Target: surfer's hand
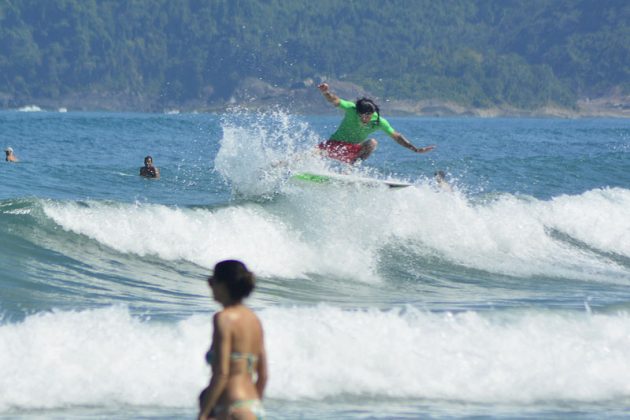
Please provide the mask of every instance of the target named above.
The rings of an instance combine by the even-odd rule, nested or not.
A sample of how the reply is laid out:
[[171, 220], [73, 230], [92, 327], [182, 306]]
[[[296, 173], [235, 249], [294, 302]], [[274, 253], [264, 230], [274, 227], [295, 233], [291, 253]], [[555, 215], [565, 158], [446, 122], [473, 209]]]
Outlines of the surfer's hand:
[[417, 153], [424, 153], [428, 152], [432, 150], [437, 146], [434, 145], [429, 145], [429, 146], [418, 148], [416, 147], [414, 151]]
[[325, 93], [329, 91], [329, 87], [327, 83], [324, 82], [318, 85], [318, 89], [323, 93]]

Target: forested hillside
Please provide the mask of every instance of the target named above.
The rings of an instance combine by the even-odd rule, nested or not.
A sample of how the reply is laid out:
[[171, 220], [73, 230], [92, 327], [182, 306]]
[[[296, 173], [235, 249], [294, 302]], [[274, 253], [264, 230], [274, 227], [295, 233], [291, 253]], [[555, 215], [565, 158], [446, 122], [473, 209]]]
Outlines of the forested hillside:
[[66, 96], [110, 92], [139, 95], [156, 105], [194, 100], [208, 104], [228, 100], [240, 81], [250, 76], [284, 88], [308, 78], [331, 78], [355, 83], [382, 97], [414, 100], [434, 98], [482, 108], [504, 104], [527, 109], [553, 104], [571, 108], [580, 96], [597, 96], [614, 88], [630, 93], [630, 0], [344, 0], [0, 0], [0, 104], [14, 105], [38, 98], [60, 99]]

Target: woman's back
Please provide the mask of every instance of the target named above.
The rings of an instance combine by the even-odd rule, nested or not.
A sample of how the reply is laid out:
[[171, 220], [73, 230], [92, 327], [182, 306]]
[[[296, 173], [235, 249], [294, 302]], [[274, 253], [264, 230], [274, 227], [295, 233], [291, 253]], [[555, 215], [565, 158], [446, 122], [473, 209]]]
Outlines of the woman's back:
[[229, 355], [226, 355], [229, 360], [229, 367], [227, 372], [228, 382], [221, 402], [229, 404], [234, 401], [247, 399], [260, 398], [256, 385], [258, 377], [259, 362], [263, 355], [263, 337], [262, 326], [258, 318], [250, 309], [243, 305], [236, 305], [225, 309], [217, 314], [218, 325], [224, 332], [223, 340], [230, 343], [225, 348], [229, 348]]
[[257, 316], [247, 307], [240, 305], [238, 307], [230, 308], [226, 308], [223, 315], [231, 325], [231, 332], [230, 336], [231, 344], [230, 362], [231, 362], [229, 377], [241, 375], [245, 375], [254, 380], [255, 369], [262, 350], [262, 326]]

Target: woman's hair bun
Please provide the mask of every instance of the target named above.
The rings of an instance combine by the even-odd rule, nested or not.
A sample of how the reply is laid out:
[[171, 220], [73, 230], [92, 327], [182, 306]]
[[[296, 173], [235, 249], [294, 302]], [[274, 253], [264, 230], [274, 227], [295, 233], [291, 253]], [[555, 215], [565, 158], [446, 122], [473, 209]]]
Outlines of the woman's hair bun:
[[246, 265], [240, 261], [236, 260], [224, 260], [215, 265], [213, 277], [214, 277], [215, 281], [226, 284], [230, 296], [234, 299], [239, 300], [249, 296], [255, 287], [255, 277], [253, 273], [247, 269]]

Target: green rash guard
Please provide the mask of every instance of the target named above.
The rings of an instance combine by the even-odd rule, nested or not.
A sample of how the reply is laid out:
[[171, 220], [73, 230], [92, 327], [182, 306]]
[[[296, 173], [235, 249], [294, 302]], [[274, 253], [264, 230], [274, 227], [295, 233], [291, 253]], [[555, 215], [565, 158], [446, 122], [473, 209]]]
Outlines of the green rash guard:
[[340, 125], [330, 138], [332, 140], [356, 144], [360, 143], [366, 140], [369, 135], [375, 131], [380, 129], [391, 136], [395, 131], [384, 117], [380, 117], [380, 124], [376, 123], [378, 116], [377, 112], [373, 114], [371, 120], [368, 124], [363, 124], [358, 113], [356, 111], [356, 103], [342, 99], [339, 99], [339, 107], [345, 111], [345, 115]]

